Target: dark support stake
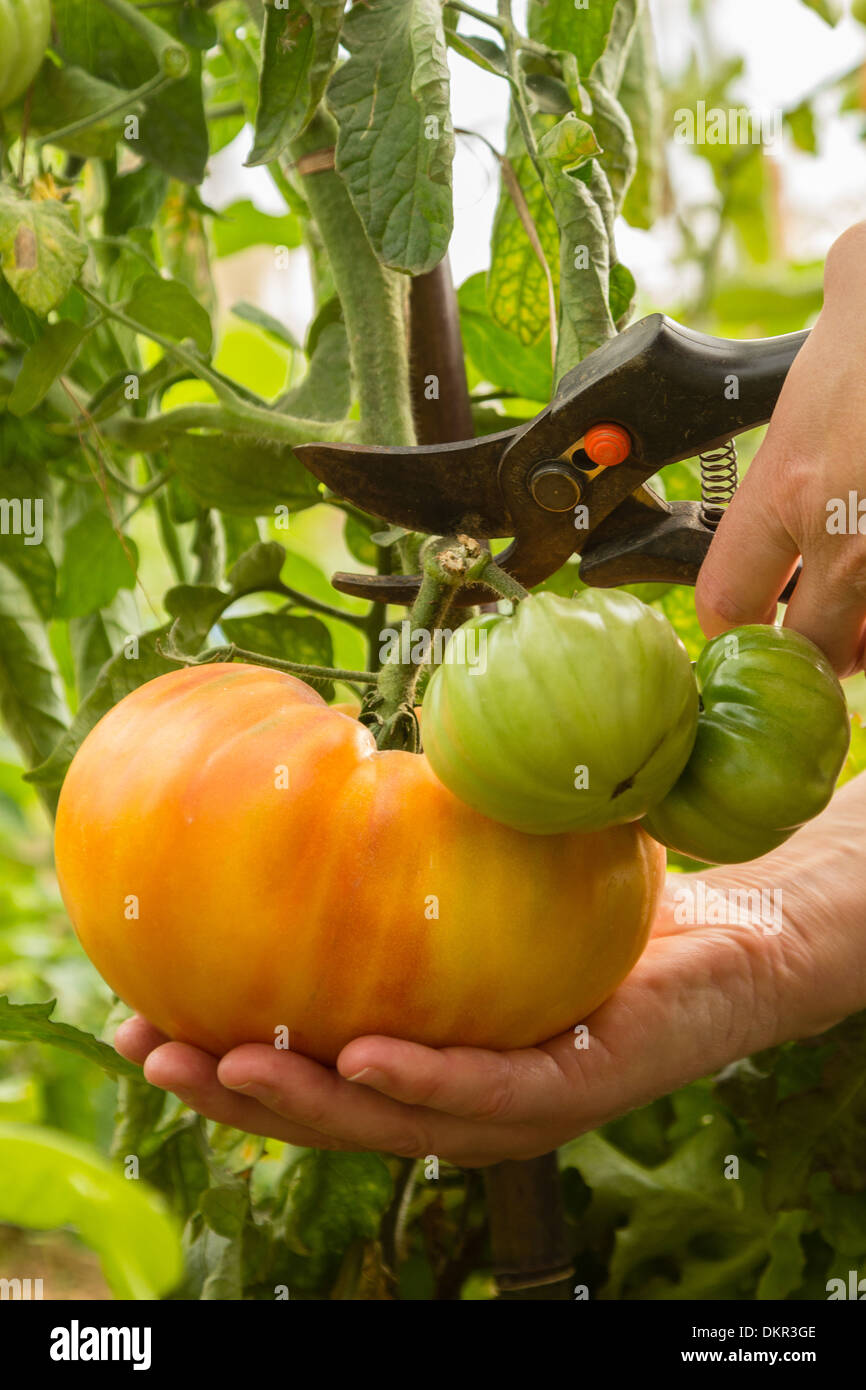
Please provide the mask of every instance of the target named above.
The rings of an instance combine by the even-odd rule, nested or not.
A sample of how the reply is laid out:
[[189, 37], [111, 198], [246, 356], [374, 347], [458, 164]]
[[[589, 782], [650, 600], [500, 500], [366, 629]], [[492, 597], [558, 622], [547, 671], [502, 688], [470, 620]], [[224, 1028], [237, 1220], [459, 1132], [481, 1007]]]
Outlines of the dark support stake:
[[[502, 1298], [512, 1300], [563, 1300], [571, 1297], [572, 1270], [555, 1153], [529, 1160], [504, 1162], [486, 1170], [485, 1175], [494, 1269]], [[456, 298], [447, 257], [432, 271], [410, 281], [410, 378], [413, 412], [419, 444], [435, 444], [470, 438], [474, 435]]]
[[418, 444], [442, 443], [472, 438], [474, 434], [460, 329], [458, 308], [447, 256], [430, 272], [413, 278], [410, 283], [410, 387]]
[[495, 1274], [501, 1297], [507, 1300], [568, 1300], [572, 1297], [573, 1263], [569, 1252], [556, 1154], [550, 1153], [531, 1160], [507, 1161], [485, 1170], [485, 1178]]

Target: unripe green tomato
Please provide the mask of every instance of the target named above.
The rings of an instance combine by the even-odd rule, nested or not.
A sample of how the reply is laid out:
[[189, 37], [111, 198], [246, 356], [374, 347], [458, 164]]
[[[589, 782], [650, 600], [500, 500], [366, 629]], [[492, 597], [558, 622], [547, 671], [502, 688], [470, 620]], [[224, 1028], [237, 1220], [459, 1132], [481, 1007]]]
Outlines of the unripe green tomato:
[[50, 0], [0, 0], [0, 110], [16, 101], [28, 87], [41, 66], [51, 34], [51, 13]]
[[687, 653], [665, 616], [628, 593], [590, 588], [571, 599], [543, 591], [521, 602], [514, 616], [490, 615], [471, 620], [455, 633], [444, 663], [434, 672], [424, 697], [422, 733], [427, 759], [445, 786], [474, 809], [515, 829], [538, 834], [594, 830], [639, 819], [672, 786], [686, 762], [696, 735], [698, 693]]
[[850, 729], [845, 696], [829, 662], [813, 643], [792, 629], [751, 624], [718, 636], [706, 646], [695, 668], [702, 701], [694, 749], [678, 782], [644, 820], [645, 829], [668, 847], [699, 860], [720, 863], [748, 861], [778, 846], [829, 803], [848, 749]]

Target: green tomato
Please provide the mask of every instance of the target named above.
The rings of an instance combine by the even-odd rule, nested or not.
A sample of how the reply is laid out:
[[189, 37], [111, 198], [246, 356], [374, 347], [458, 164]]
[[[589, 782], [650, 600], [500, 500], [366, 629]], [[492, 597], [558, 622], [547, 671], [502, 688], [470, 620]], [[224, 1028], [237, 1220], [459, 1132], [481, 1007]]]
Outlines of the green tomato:
[[827, 659], [813, 643], [792, 629], [752, 624], [721, 635], [705, 646], [695, 669], [703, 703], [692, 755], [675, 786], [644, 820], [646, 830], [665, 845], [695, 859], [714, 863], [744, 862], [772, 850], [828, 804], [848, 750], [850, 727], [844, 693]]
[[438, 778], [457, 796], [482, 814], [522, 831], [541, 834], [593, 830], [638, 819], [672, 786], [689, 757], [696, 730], [699, 699], [687, 652], [666, 618], [631, 594], [589, 588], [572, 599], [543, 591], [521, 602], [514, 616], [490, 615], [473, 619], [455, 633], [443, 663], [433, 674], [424, 697], [422, 728], [425, 754]]
[[0, 0], [0, 110], [17, 100], [28, 87], [41, 66], [51, 34], [51, 11], [50, 0]]

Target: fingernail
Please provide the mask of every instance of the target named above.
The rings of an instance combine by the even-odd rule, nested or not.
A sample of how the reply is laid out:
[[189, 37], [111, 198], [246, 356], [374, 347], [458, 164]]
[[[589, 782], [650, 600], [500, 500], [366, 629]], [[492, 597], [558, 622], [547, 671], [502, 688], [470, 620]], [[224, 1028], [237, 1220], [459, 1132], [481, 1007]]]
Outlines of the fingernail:
[[346, 1078], [348, 1081], [353, 1082], [361, 1081], [369, 1085], [381, 1085], [385, 1079], [383, 1073], [372, 1067], [366, 1067], [356, 1073]]

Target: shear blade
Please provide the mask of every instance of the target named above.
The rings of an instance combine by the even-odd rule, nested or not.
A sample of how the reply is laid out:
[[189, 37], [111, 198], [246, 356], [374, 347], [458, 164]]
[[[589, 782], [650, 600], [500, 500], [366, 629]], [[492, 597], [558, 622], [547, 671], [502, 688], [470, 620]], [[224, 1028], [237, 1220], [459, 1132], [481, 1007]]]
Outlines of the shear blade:
[[370, 514], [412, 530], [443, 534], [459, 531], [481, 538], [513, 535], [513, 522], [498, 490], [497, 475], [501, 455], [514, 433], [509, 431], [475, 440], [432, 446], [386, 448], [335, 443], [311, 443], [295, 446], [294, 452], [311, 473], [336, 494]]

